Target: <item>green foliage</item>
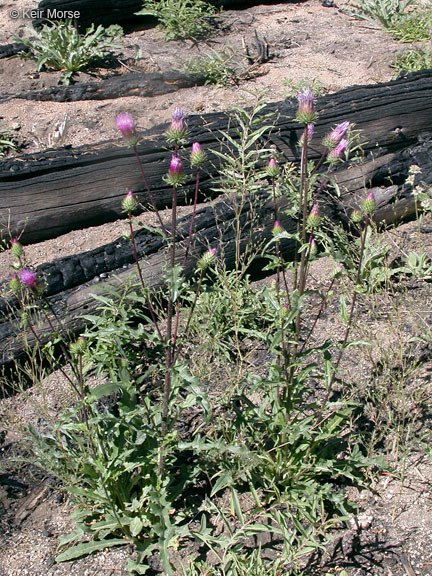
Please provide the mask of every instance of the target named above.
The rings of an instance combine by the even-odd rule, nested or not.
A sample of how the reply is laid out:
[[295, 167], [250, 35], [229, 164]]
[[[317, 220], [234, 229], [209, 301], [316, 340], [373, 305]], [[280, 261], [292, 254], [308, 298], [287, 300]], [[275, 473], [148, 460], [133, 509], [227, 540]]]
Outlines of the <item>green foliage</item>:
[[22, 38], [18, 40], [30, 48], [30, 53], [21, 53], [22, 57], [36, 60], [38, 72], [44, 68], [61, 71], [61, 83], [68, 85], [76, 72], [93, 66], [112, 55], [114, 50], [121, 47], [115, 43], [122, 37], [123, 32], [121, 26], [113, 25], [105, 29], [100, 24], [95, 30], [94, 25], [87, 29], [84, 35], [80, 34], [75, 27], [71, 20], [65, 22], [44, 24], [39, 32], [26, 27], [29, 38]]
[[[82, 400], [61, 416], [48, 432], [41, 432], [30, 426], [35, 456], [41, 467], [61, 480], [68, 492], [74, 496], [76, 504], [74, 518], [78, 529], [60, 540], [59, 548], [67, 544], [68, 548], [57, 557], [57, 561], [68, 561], [109, 546], [133, 543], [137, 551], [137, 561], [130, 563], [130, 571], [139, 570], [145, 566], [145, 560], [157, 547], [166, 574], [173, 574], [168, 551], [187, 531], [184, 522], [194, 510], [192, 504], [173, 516], [174, 508], [179, 498], [184, 502], [184, 492], [191, 485], [204, 480], [196, 463], [190, 461], [181, 445], [181, 438], [176, 428], [184, 411], [194, 409], [204, 415], [209, 406], [195, 379], [180, 365], [173, 367], [171, 396], [169, 400], [170, 422], [163, 439], [166, 454], [164, 479], [159, 476], [158, 468], [161, 446], [160, 432], [162, 409], [158, 392], [148, 384], [146, 375], [134, 379], [127, 369], [127, 360], [117, 360], [117, 367], [110, 370], [110, 379], [92, 389], [86, 388]], [[98, 327], [94, 326], [94, 336], [98, 335]], [[106, 332], [103, 327], [101, 335], [106, 339]], [[122, 347], [118, 347], [117, 354], [122, 354]], [[88, 542], [82, 542], [84, 537], [91, 538]]]
[[[176, 254], [174, 209], [171, 236], [160, 233], [166, 244], [168, 257], [163, 273], [164, 288], [155, 294], [140, 280], [95, 296], [99, 303], [99, 314], [86, 316], [88, 327], [82, 339], [72, 342], [64, 353], [72, 368], [69, 380], [77, 402], [51, 423], [29, 428], [38, 465], [61, 480], [76, 502], [76, 531], [60, 540], [59, 561], [71, 560], [109, 546], [132, 544], [136, 554], [127, 567], [131, 573], [146, 574], [150, 556], [157, 554], [164, 574], [174, 574], [173, 551], [194, 539], [215, 557], [214, 566], [184, 564], [182, 573], [230, 576], [277, 576], [303, 556], [324, 547], [330, 529], [343, 524], [353, 507], [344, 493], [347, 485], [364, 486], [366, 474], [376, 463], [364, 457], [353, 425], [355, 404], [335, 397], [334, 386], [339, 380], [339, 366], [344, 350], [359, 343], [349, 341], [355, 298], [378, 282], [373, 273], [382, 263], [381, 252], [375, 255], [368, 213], [363, 214], [364, 222], [358, 226], [359, 240], [347, 267], [356, 279], [350, 305], [343, 300], [342, 313], [346, 326], [343, 341], [314, 341], [312, 332], [320, 314], [311, 319], [309, 304], [312, 296], [325, 301], [342, 272], [338, 269], [325, 294], [308, 287], [308, 272], [311, 259], [309, 235], [313, 234], [338, 261], [349, 258], [321, 227], [321, 216], [312, 230], [307, 220], [321, 179], [312, 162], [301, 164], [300, 174], [292, 165], [286, 166], [277, 189], [272, 176], [269, 195], [263, 192], [268, 174], [264, 166], [274, 151], [263, 144], [275, 120], [265, 113], [265, 98], [253, 96], [253, 106], [235, 108], [229, 129], [219, 134], [219, 149], [212, 152], [220, 162], [220, 177], [215, 186], [225, 196], [233, 215], [232, 222], [219, 224], [222, 241], [217, 254], [233, 253], [233, 271], [227, 270], [213, 251], [200, 258], [191, 279], [186, 280]], [[298, 228], [290, 232], [281, 229], [264, 246], [254, 238], [257, 219], [264, 210], [276, 211], [279, 197]], [[247, 271], [258, 256], [269, 261], [267, 269], [276, 271], [277, 282], [254, 293]], [[278, 557], [270, 564], [250, 542], [263, 534], [277, 544]], [[224, 364], [235, 372], [233, 387], [222, 381], [214, 399], [206, 390], [219, 384], [212, 368]], [[209, 384], [197, 377], [195, 355], [202, 354], [208, 364]], [[258, 364], [247, 360], [242, 351], [251, 344], [264, 352]], [[279, 246], [287, 240], [297, 252], [294, 262], [285, 262]], [[88, 385], [90, 375], [100, 378], [95, 388]], [[134, 234], [130, 236], [135, 254]]]
[[426, 41], [430, 39], [430, 31], [432, 24], [432, 10], [423, 6], [419, 6], [416, 0], [351, 0], [350, 4], [354, 9], [349, 13], [357, 18], [370, 20], [378, 23], [390, 33], [392, 37], [402, 42], [407, 43]]
[[212, 5], [202, 0], [144, 0], [144, 8], [136, 15], [147, 15], [156, 17], [160, 23], [160, 28], [164, 31], [166, 40], [181, 39], [196, 39], [205, 35], [210, 30], [210, 17], [214, 15], [216, 11]]
[[384, 28], [391, 29], [399, 25], [406, 17], [406, 11], [408, 7], [412, 6], [414, 0], [350, 0], [349, 4], [354, 8], [350, 13], [357, 18], [369, 20], [377, 22]]
[[416, 48], [405, 52], [398, 56], [390, 66], [400, 72], [402, 71], [411, 72], [432, 68], [432, 51], [427, 48]]
[[396, 39], [404, 43], [421, 42], [425, 42], [429, 40], [431, 36], [432, 20], [432, 10], [422, 7], [410, 12], [394, 24], [389, 30], [390, 34]]
[[232, 357], [238, 348], [240, 342], [248, 338], [254, 338], [258, 330], [264, 326], [269, 319], [266, 315], [266, 308], [258, 296], [251, 288], [248, 275], [240, 283], [235, 271], [229, 272], [218, 266], [211, 285], [199, 295], [191, 327], [191, 337], [196, 339], [200, 343], [201, 351], [210, 359], [222, 356], [228, 359]]
[[[2, 158], [8, 154], [11, 151], [16, 149], [16, 144], [14, 136], [10, 130], [0, 130], [0, 158]], [[15, 130], [19, 128], [19, 126], [13, 129]]]
[[207, 85], [218, 85], [227, 86], [236, 82], [240, 70], [244, 72], [244, 68], [238, 59], [238, 53], [232, 47], [225, 47], [222, 51], [218, 52], [212, 49], [207, 53], [191, 59], [183, 65], [183, 71], [192, 74], [199, 74], [205, 76]]

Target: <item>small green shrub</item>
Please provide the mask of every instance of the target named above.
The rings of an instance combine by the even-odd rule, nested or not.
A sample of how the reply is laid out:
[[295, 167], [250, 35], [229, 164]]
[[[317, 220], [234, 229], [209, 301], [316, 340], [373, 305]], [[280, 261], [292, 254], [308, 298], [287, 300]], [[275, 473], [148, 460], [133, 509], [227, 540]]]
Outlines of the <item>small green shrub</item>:
[[432, 68], [432, 50], [425, 48], [417, 48], [408, 51], [398, 56], [394, 62], [390, 66], [400, 72], [402, 71], [411, 72]]
[[121, 47], [114, 43], [122, 37], [123, 32], [121, 26], [113, 25], [105, 29], [100, 24], [95, 31], [94, 25], [87, 29], [84, 35], [80, 34], [70, 20], [59, 23], [53, 22], [46, 24], [38, 31], [28, 28], [29, 38], [18, 39], [31, 49], [29, 53], [21, 53], [21, 57], [34, 59], [37, 63], [38, 72], [44, 68], [61, 71], [61, 82], [67, 86], [76, 72], [90, 67], [112, 55], [114, 50]]
[[407, 43], [427, 41], [431, 38], [432, 20], [432, 10], [425, 10], [421, 11], [418, 9], [409, 13], [398, 21], [389, 30], [390, 34], [396, 39], [402, 42]]
[[226, 86], [235, 83], [240, 71], [244, 71], [244, 68], [238, 59], [238, 54], [232, 47], [228, 47], [220, 52], [211, 49], [211, 51], [198, 57], [193, 58], [186, 62], [183, 68], [185, 72], [193, 74], [200, 74], [206, 77], [206, 84], [211, 85], [219, 85]]
[[213, 6], [201, 0], [145, 0], [143, 9], [136, 15], [148, 15], [156, 17], [160, 24], [160, 28], [164, 31], [166, 40], [179, 39], [195, 39], [203, 36], [210, 30], [210, 17], [214, 15], [216, 11]]
[[361, 19], [371, 20], [377, 22], [383, 27], [387, 29], [393, 28], [395, 26], [406, 18], [406, 10], [413, 4], [414, 0], [351, 0], [349, 4], [355, 9], [350, 11], [350, 14]]
[[16, 142], [14, 136], [10, 130], [2, 130], [0, 133], [0, 158], [2, 158], [8, 154], [11, 151], [16, 149]]

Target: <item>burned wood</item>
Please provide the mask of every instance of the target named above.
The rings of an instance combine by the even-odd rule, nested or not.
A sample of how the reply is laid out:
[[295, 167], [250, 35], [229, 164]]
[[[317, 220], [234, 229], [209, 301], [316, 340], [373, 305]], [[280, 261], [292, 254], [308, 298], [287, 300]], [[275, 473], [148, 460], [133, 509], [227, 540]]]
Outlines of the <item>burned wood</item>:
[[[320, 197], [328, 217], [337, 222], [345, 220], [354, 206], [358, 205], [368, 191], [373, 191], [377, 206], [374, 217], [376, 221], [392, 224], [415, 213], [416, 201], [412, 193], [412, 185], [407, 181], [410, 167], [415, 164], [422, 172], [416, 176], [415, 185], [423, 181], [427, 187], [432, 184], [432, 135], [421, 136], [418, 144], [398, 152], [387, 153], [377, 157], [370, 156], [364, 163], [356, 166], [341, 166], [333, 176], [340, 190], [340, 197], [333, 196], [330, 181]], [[136, 272], [130, 243], [120, 238], [111, 243], [93, 250], [44, 264], [37, 268], [38, 277], [45, 277], [46, 287], [44, 302], [53, 316], [59, 320], [65, 333], [73, 334], [83, 329], [86, 323], [79, 315], [97, 312], [98, 303], [91, 295], [96, 292], [107, 295], [111, 283], [125, 282]], [[193, 272], [196, 259], [210, 246], [217, 247], [228, 269], [232, 268], [235, 262], [234, 225], [236, 203], [231, 199], [223, 199], [210, 206], [200, 209], [197, 213], [194, 228], [194, 240], [192, 254], [186, 264], [185, 277], [189, 278]], [[240, 217], [242, 230], [242, 248], [251, 241], [258, 247], [271, 237], [274, 217], [268, 193], [264, 192], [244, 202]], [[167, 260], [167, 253], [161, 237], [142, 229], [136, 233], [137, 252], [140, 259], [144, 278], [149, 288], [156, 289], [162, 287], [163, 267]], [[23, 341], [16, 336], [14, 315], [19, 316], [16, 299], [11, 298], [2, 302], [0, 310], [5, 319], [0, 325], [0, 340], [2, 344], [0, 364], [7, 364], [24, 353]], [[178, 221], [177, 251], [180, 262], [184, 253], [184, 243], [189, 229], [190, 215]], [[296, 223], [282, 211], [287, 201], [281, 199], [279, 219], [286, 230], [295, 231]], [[44, 343], [50, 336], [51, 328], [48, 322], [43, 322], [37, 329], [38, 338]], [[294, 252], [294, 243], [283, 242], [282, 247], [285, 258], [291, 258]], [[31, 332], [26, 335], [27, 341], [31, 346], [35, 343], [35, 336]], [[101, 282], [101, 276], [111, 278]]]
[[0, 46], [0, 59], [7, 58], [14, 56], [22, 52], [28, 52], [29, 48], [25, 44], [17, 42], [12, 43]]
[[204, 85], [205, 77], [201, 75], [186, 74], [174, 71], [163, 73], [133, 73], [111, 77], [100, 82], [83, 83], [66, 86], [55, 86], [47, 89], [7, 95], [0, 95], [0, 101], [15, 99], [20, 99], [41, 101], [72, 102], [87, 100], [106, 100], [132, 96], [151, 97], [174, 92], [181, 89]]
[[[65, 259], [39, 267], [38, 272], [50, 272], [53, 277], [47, 276], [48, 290], [52, 295], [45, 298], [41, 303], [52, 320], [43, 320], [34, 324], [33, 330], [28, 330], [26, 334], [26, 345], [16, 330], [20, 314], [13, 299], [2, 303], [4, 320], [0, 325], [0, 367], [20, 358], [28, 347], [45, 342], [51, 337], [52, 329], [51, 322], [55, 321], [61, 336], [71, 335], [83, 329], [87, 322], [80, 315], [95, 313], [99, 305], [91, 294], [109, 295], [113, 284], [118, 286], [136, 276], [136, 266], [131, 264], [127, 269], [121, 268], [112, 270], [109, 278], [100, 283], [100, 276], [95, 276], [91, 281], [74, 288], [70, 288], [54, 293], [59, 288], [74, 285], [75, 280], [71, 274], [67, 283], [60, 269], [64, 268], [85, 270], [94, 255], [94, 251], [71, 257], [67, 265]], [[215, 207], [207, 207], [200, 210], [197, 214], [195, 223], [192, 248], [184, 269], [184, 275], [187, 280], [194, 273], [196, 261], [202, 253], [212, 246], [223, 252], [223, 258], [228, 269], [233, 267], [235, 260], [235, 219], [238, 208], [235, 200], [226, 199], [218, 202]], [[258, 246], [271, 237], [273, 224], [273, 209], [272, 202], [266, 200], [266, 194], [255, 195], [253, 201], [247, 200], [243, 203], [239, 216], [240, 226], [242, 230], [241, 249], [251, 242]], [[161, 246], [159, 237], [154, 238], [150, 235], [139, 238], [140, 242], [140, 264], [144, 280], [148, 288], [152, 290], [159, 288], [163, 285], [163, 270], [168, 260], [168, 254], [165, 248], [155, 249]], [[182, 263], [185, 247], [184, 239], [189, 228], [190, 216], [179, 220], [179, 230], [177, 242], [177, 261]], [[294, 230], [295, 224], [288, 216], [282, 214], [280, 220], [287, 229]], [[282, 245], [285, 255], [293, 254], [294, 244], [286, 241]], [[125, 249], [126, 259], [130, 262], [131, 250], [128, 256]], [[117, 243], [112, 243], [107, 252]]]
[[[132, 190], [141, 202], [149, 203], [134, 153], [119, 141], [72, 149], [59, 149], [3, 160], [0, 165], [0, 212], [4, 214], [10, 209], [12, 233], [17, 235], [25, 228], [22, 239], [25, 243], [36, 242], [75, 230], [125, 217], [121, 210], [121, 200], [127, 190]], [[391, 152], [405, 148], [415, 143], [420, 133], [432, 130], [432, 71], [424, 71], [393, 82], [378, 85], [353, 87], [319, 99], [317, 104], [319, 118], [310, 155], [311, 159], [317, 159], [323, 151], [320, 142], [327, 131], [343, 120], [354, 122], [367, 141], [364, 147], [366, 153], [381, 147]], [[211, 151], [220, 147], [218, 140], [220, 131], [228, 130], [235, 139], [235, 132], [227, 114], [216, 113], [188, 117], [190, 141], [198, 141], [208, 153], [208, 160], [204, 166], [200, 189], [204, 198], [214, 186], [218, 170], [218, 160]], [[146, 138], [137, 148], [146, 173], [148, 182], [158, 208], [169, 206], [171, 201], [171, 190], [163, 180], [170, 158], [163, 135], [168, 125], [163, 125], [143, 134]], [[297, 162], [300, 158], [297, 144], [301, 129], [292, 119], [296, 112], [296, 103], [288, 100], [269, 105], [265, 111], [277, 117], [276, 129], [262, 140], [262, 146], [272, 145], [282, 160]], [[186, 170], [186, 182], [179, 195], [179, 202], [189, 202], [193, 193], [194, 173]], [[181, 152], [187, 165], [190, 149], [186, 146]]]
[[[98, 0], [42, 0], [39, 4], [38, 9], [38, 13], [33, 21], [33, 26], [39, 26], [46, 19], [59, 19], [71, 17], [68, 13], [79, 12], [79, 19], [78, 24], [83, 27], [93, 23], [97, 25], [101, 24], [105, 26], [112, 24], [132, 24], [146, 21], [145, 17], [138, 17], [135, 14], [142, 9], [143, 4], [142, 0], [106, 0], [102, 3]], [[208, 3], [218, 8], [231, 9], [241, 9], [258, 4], [270, 4], [275, 2], [267, 0], [257, 2], [256, 0], [208, 0]], [[283, 0], [287, 3], [299, 3], [305, 0]], [[56, 12], [58, 17], [54, 18]], [[61, 13], [66, 12], [64, 16]]]

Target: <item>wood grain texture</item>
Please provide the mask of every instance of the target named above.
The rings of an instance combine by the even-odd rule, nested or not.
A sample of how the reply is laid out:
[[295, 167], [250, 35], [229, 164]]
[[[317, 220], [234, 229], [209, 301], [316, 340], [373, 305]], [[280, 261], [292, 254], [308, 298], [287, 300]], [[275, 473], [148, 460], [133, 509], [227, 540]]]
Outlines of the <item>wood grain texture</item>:
[[72, 102], [87, 100], [105, 100], [131, 96], [152, 97], [177, 91], [184, 88], [189, 88], [205, 85], [205, 77], [201, 75], [195, 75], [172, 71], [164, 73], [133, 73], [120, 75], [105, 79], [101, 82], [81, 83], [68, 86], [55, 86], [42, 90], [37, 90], [16, 94], [0, 95], [0, 101], [5, 101], [13, 99], [21, 99], [39, 101]]
[[[415, 184], [421, 181], [432, 186], [432, 135], [421, 138], [419, 143], [398, 152], [386, 153], [375, 158], [371, 155], [363, 164], [356, 166], [340, 166], [331, 178], [340, 186], [341, 196], [335, 196], [330, 181], [323, 189], [319, 199], [324, 214], [335, 222], [346, 221], [352, 207], [360, 203], [367, 192], [373, 191], [377, 206], [374, 217], [377, 222], [394, 223], [415, 213], [415, 199], [412, 193], [412, 186], [407, 181], [410, 166], [417, 165], [422, 171]], [[38, 277], [45, 279], [46, 287], [44, 303], [53, 322], [59, 321], [65, 334], [72, 335], [86, 327], [81, 314], [97, 313], [98, 302], [92, 297], [95, 292], [107, 296], [111, 285], [125, 282], [137, 273], [130, 244], [123, 238], [89, 251], [43, 264], [37, 268]], [[224, 198], [198, 211], [195, 219], [192, 251], [185, 268], [185, 278], [191, 277], [197, 258], [209, 247], [215, 247], [229, 270], [235, 263], [234, 218], [237, 204], [234, 198]], [[242, 250], [249, 241], [258, 247], [271, 238], [274, 218], [272, 204], [267, 190], [246, 199], [242, 207], [240, 218], [242, 230]], [[141, 263], [144, 280], [150, 289], [161, 288], [163, 272], [168, 256], [161, 237], [141, 229], [136, 235], [137, 253]], [[0, 301], [0, 315], [4, 318], [0, 325], [0, 365], [8, 365], [13, 358], [19, 359], [25, 352], [22, 338], [17, 336], [16, 327], [19, 323], [18, 301], [13, 297]], [[178, 261], [182, 260], [191, 216], [178, 220], [177, 249]], [[282, 211], [287, 199], [280, 198], [279, 220], [286, 230], [294, 232], [297, 224]], [[46, 342], [51, 331], [50, 322], [44, 321], [34, 328], [41, 342]], [[284, 241], [281, 246], [285, 259], [293, 256], [295, 246], [293, 242]], [[26, 336], [29, 346], [35, 345], [35, 334], [28, 330]]]
[[[16, 235], [25, 227], [22, 238], [25, 243], [36, 242], [74, 230], [122, 218], [121, 201], [126, 191], [132, 190], [141, 202], [146, 203], [148, 199], [133, 152], [119, 141], [72, 149], [56, 149], [37, 154], [2, 160], [0, 164], [0, 212], [5, 213], [10, 209], [12, 229]], [[432, 131], [432, 71], [423, 71], [392, 82], [369, 86], [352, 87], [319, 99], [317, 105], [319, 118], [310, 156], [315, 160], [321, 153], [320, 139], [337, 123], [347, 119], [354, 123], [367, 141], [364, 147], [366, 153], [382, 148], [390, 152], [401, 150], [415, 143], [422, 132]], [[167, 124], [144, 133], [138, 151], [158, 208], [169, 206], [171, 201], [171, 189], [162, 181], [171, 160], [163, 135]], [[221, 131], [226, 130], [235, 137], [228, 115], [223, 113], [189, 116], [190, 142], [198, 141], [208, 153], [208, 160], [204, 166], [200, 189], [202, 198], [211, 193], [219, 163], [212, 151], [222, 146], [218, 141]], [[262, 145], [272, 145], [283, 160], [298, 162], [299, 152], [297, 144], [300, 133], [299, 125], [292, 120], [296, 111], [296, 103], [290, 99], [267, 106], [267, 112], [277, 114], [277, 125], [270, 135], [263, 138]], [[186, 181], [179, 196], [179, 202], [189, 202], [193, 193], [194, 174], [186, 168]], [[187, 168], [190, 149], [187, 145], [181, 152]]]

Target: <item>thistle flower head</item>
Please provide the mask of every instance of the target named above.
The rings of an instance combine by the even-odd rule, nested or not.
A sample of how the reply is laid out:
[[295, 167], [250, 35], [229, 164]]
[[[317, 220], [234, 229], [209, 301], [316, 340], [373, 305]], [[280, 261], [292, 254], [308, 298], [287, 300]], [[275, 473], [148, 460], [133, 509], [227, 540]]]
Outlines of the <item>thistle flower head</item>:
[[174, 121], [177, 122], [184, 121], [185, 117], [185, 113], [183, 109], [180, 107], [176, 107], [172, 113], [171, 117], [173, 122]]
[[289, 314], [289, 308], [287, 304], [284, 304], [279, 310], [279, 314], [281, 319], [282, 319], [286, 318]]
[[75, 342], [70, 343], [69, 347], [70, 351], [73, 355], [80, 356], [85, 352], [87, 346], [86, 343], [84, 336], [80, 336]]
[[10, 281], [9, 284], [10, 289], [14, 292], [19, 292], [21, 285], [21, 283], [16, 273], [13, 273]]
[[185, 113], [183, 109], [177, 106], [172, 113], [170, 126], [166, 133], [166, 138], [168, 142], [172, 143], [179, 144], [185, 140], [187, 133], [187, 128], [185, 118]]
[[361, 222], [363, 218], [363, 214], [358, 210], [356, 209], [352, 211], [350, 218], [353, 223], [357, 224]]
[[336, 126], [323, 140], [323, 145], [330, 150], [334, 149], [341, 141], [345, 137], [348, 132], [350, 125], [350, 121], [344, 121]]
[[343, 138], [342, 138], [336, 146], [329, 152], [327, 157], [328, 161], [332, 164], [337, 162], [342, 156], [347, 149], [348, 145], [348, 143], [347, 139]]
[[184, 178], [184, 174], [182, 162], [180, 158], [177, 155], [173, 154], [170, 163], [168, 174], [166, 178], [166, 181], [173, 186], [177, 186], [181, 184]]
[[317, 246], [315, 241], [313, 237], [311, 237], [309, 243], [309, 252], [310, 256], [315, 256], [317, 253]]
[[192, 145], [190, 161], [191, 161], [191, 166], [194, 167], [199, 168], [202, 164], [204, 161], [206, 156], [204, 151], [202, 150], [201, 146], [198, 142], [194, 142]]
[[334, 278], [338, 278], [340, 277], [343, 270], [343, 263], [339, 262], [335, 268], [332, 273], [332, 277]]
[[312, 90], [308, 86], [298, 92], [297, 96], [298, 104], [298, 108], [296, 117], [296, 121], [302, 124], [307, 125], [316, 121], [317, 118], [317, 114], [314, 107], [316, 100]]
[[11, 242], [11, 252], [14, 257], [19, 258], [23, 255], [23, 250], [22, 246], [16, 238], [13, 238]]
[[315, 228], [319, 226], [321, 222], [321, 217], [319, 213], [319, 208], [317, 203], [315, 203], [312, 208], [307, 220], [307, 226], [310, 228]]
[[267, 165], [266, 170], [267, 175], [271, 178], [275, 178], [278, 176], [279, 172], [279, 168], [277, 163], [275, 159], [271, 157]]
[[30, 288], [35, 288], [36, 286], [36, 273], [26, 268], [23, 268], [18, 272], [21, 283]]
[[376, 203], [374, 197], [373, 192], [369, 192], [365, 199], [363, 200], [362, 204], [362, 208], [365, 214], [369, 215], [371, 214], [375, 211], [376, 207]]
[[129, 213], [135, 210], [137, 206], [137, 202], [131, 190], [129, 190], [122, 202], [122, 207], [123, 211]]
[[127, 113], [121, 113], [116, 116], [116, 125], [120, 132], [123, 137], [126, 141], [129, 146], [134, 146], [138, 141], [136, 130], [135, 123], [131, 114]]
[[277, 219], [274, 223], [274, 225], [272, 231], [273, 236], [277, 236], [283, 232], [284, 232], [284, 230], [279, 221]]
[[209, 265], [213, 263], [216, 258], [216, 252], [217, 252], [216, 248], [212, 248], [203, 254], [203, 255], [199, 260], [197, 264], [198, 269], [202, 272], [203, 272], [207, 269]]
[[[309, 145], [313, 138], [314, 132], [314, 126], [312, 123], [308, 123], [307, 126], [306, 135], [307, 143]], [[298, 146], [302, 147], [304, 142], [304, 133], [303, 133], [300, 138], [298, 142]]]
[[173, 155], [171, 159], [169, 170], [171, 174], [178, 174], [182, 172], [183, 168], [181, 160], [178, 156], [174, 155]]

